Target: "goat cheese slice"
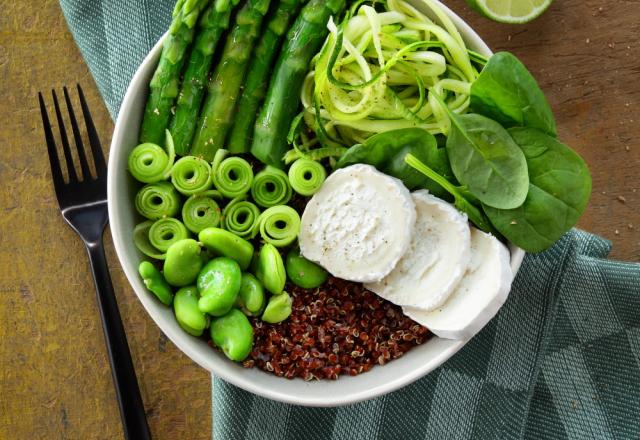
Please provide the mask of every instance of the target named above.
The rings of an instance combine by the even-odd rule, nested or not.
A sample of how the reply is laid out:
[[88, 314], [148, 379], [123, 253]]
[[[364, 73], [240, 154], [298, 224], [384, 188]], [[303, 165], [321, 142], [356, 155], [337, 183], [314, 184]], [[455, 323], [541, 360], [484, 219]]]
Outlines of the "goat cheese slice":
[[513, 278], [513, 274], [510, 265], [510, 254], [506, 246], [494, 237], [472, 227], [471, 236], [471, 262], [466, 274], [447, 301], [435, 310], [430, 312], [408, 307], [403, 308], [405, 315], [428, 328], [439, 337], [450, 339], [469, 339], [480, 331], [494, 316], [503, 304], [508, 296]]
[[425, 190], [413, 192], [412, 197], [416, 206], [417, 218], [409, 249], [392, 272], [380, 282], [368, 284], [365, 287], [393, 303], [402, 306], [408, 306], [425, 310], [433, 310], [445, 302], [465, 273], [470, 260], [470, 233], [467, 217], [450, 204], [430, 194]]
[[370, 165], [356, 164], [336, 171], [330, 175], [307, 205], [301, 219], [299, 242], [301, 253], [304, 257], [319, 264], [336, 277], [359, 282], [372, 282], [381, 280], [392, 270], [409, 247], [416, 218], [416, 212], [410, 193], [400, 180], [381, 173]]

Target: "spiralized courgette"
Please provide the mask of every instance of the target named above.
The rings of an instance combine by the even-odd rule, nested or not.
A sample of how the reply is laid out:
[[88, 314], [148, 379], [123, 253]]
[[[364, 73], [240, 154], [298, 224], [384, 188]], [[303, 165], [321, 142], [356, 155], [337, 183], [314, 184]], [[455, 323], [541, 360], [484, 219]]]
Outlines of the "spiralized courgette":
[[143, 143], [135, 147], [130, 154], [128, 158], [128, 166], [129, 170], [136, 180], [145, 183], [154, 183], [168, 178], [175, 160], [175, 152], [173, 140], [169, 131], [166, 131], [166, 151], [157, 144], [149, 143]]
[[269, 208], [260, 215], [258, 229], [263, 240], [277, 247], [282, 247], [287, 246], [294, 242], [297, 238], [300, 230], [301, 220], [299, 215], [296, 210], [289, 206], [285, 205], [280, 205]]
[[313, 160], [301, 158], [295, 161], [291, 166], [288, 173], [290, 183], [294, 191], [303, 196], [310, 196], [319, 190], [326, 178], [326, 170], [321, 164]]
[[181, 221], [174, 218], [164, 218], [155, 221], [149, 230], [149, 241], [154, 247], [162, 252], [166, 252], [172, 244], [178, 241], [189, 237], [189, 233], [186, 227]]
[[135, 206], [138, 212], [143, 216], [151, 220], [156, 220], [165, 217], [174, 217], [180, 209], [180, 198], [178, 193], [170, 182], [164, 181], [145, 185], [137, 194], [135, 200]]
[[193, 156], [185, 156], [178, 160], [174, 165], [171, 172], [173, 184], [179, 192], [187, 196], [204, 192], [210, 189], [212, 184], [211, 177], [211, 166], [203, 159]]
[[255, 176], [251, 189], [251, 194], [255, 202], [260, 206], [267, 208], [285, 204], [291, 199], [292, 193], [292, 189], [287, 174], [283, 171], [272, 166], [267, 166]]
[[251, 165], [245, 159], [236, 156], [227, 158], [228, 150], [221, 149], [216, 152], [212, 167], [212, 177], [215, 187], [224, 197], [231, 198], [235, 198], [245, 195], [251, 188], [254, 178], [254, 174]]
[[252, 202], [245, 200], [245, 196], [231, 200], [225, 208], [223, 212], [223, 228], [242, 238], [253, 238], [255, 235], [255, 230], [259, 220], [260, 214], [260, 209]]
[[202, 194], [191, 196], [184, 204], [182, 210], [182, 218], [185, 225], [192, 233], [197, 234], [207, 227], [216, 227], [220, 224], [222, 216], [220, 208], [218, 204], [212, 197], [221, 196], [217, 191], [208, 191]]

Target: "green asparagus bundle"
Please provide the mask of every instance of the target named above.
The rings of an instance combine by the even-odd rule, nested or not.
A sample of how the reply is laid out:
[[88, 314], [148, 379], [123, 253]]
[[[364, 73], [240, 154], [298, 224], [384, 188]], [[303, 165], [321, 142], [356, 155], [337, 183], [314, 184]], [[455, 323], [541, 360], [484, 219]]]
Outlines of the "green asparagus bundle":
[[169, 129], [173, 137], [177, 154], [183, 155], [189, 152], [196, 124], [215, 50], [222, 35], [229, 26], [230, 18], [234, 8], [240, 0], [215, 0], [203, 14], [187, 65], [181, 89], [178, 98], [175, 112], [170, 124]]
[[247, 0], [237, 15], [235, 25], [227, 39], [223, 53], [210, 81], [208, 93], [201, 112], [191, 150], [191, 154], [202, 157], [208, 161], [212, 161], [217, 150], [224, 147], [224, 141], [231, 125], [237, 99], [242, 86], [254, 43], [259, 34], [263, 19], [269, 8], [270, 0]]
[[265, 96], [268, 85], [272, 67], [284, 36], [288, 29], [291, 22], [297, 14], [301, 5], [306, 0], [281, 0], [276, 8], [271, 12], [267, 26], [256, 48], [249, 67], [243, 91], [238, 103], [235, 121], [227, 143], [227, 149], [233, 153], [240, 153], [247, 152], [251, 145], [255, 120], [260, 105]]
[[328, 32], [326, 26], [330, 16], [340, 13], [345, 7], [346, 0], [312, 0], [303, 8], [301, 13], [289, 31], [270, 83], [265, 102], [256, 121], [251, 153], [263, 163], [283, 168], [283, 156], [288, 149], [287, 136], [291, 122], [297, 114], [300, 91], [312, 57], [318, 52]]
[[210, 0], [178, 0], [174, 9], [172, 22], [164, 42], [162, 52], [159, 63], [150, 84], [150, 93], [146, 105], [141, 128], [140, 143], [148, 142], [163, 145], [165, 137], [165, 131], [169, 123], [172, 108], [179, 91], [180, 74], [186, 58], [186, 53], [193, 39], [198, 18], [203, 9], [209, 4]]

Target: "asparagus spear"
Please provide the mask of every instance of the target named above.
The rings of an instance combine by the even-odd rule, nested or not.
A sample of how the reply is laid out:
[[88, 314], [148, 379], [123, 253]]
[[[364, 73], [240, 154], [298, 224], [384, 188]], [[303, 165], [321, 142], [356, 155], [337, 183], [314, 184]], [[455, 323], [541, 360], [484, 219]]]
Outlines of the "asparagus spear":
[[233, 153], [240, 153], [247, 152], [251, 145], [254, 125], [259, 107], [266, 94], [271, 70], [279, 48], [292, 20], [298, 12], [301, 5], [306, 0], [281, 0], [277, 8], [270, 13], [270, 17], [265, 31], [256, 47], [251, 63], [248, 69], [247, 77], [242, 94], [238, 103], [235, 121], [227, 143], [227, 149]]
[[262, 21], [269, 8], [270, 0], [247, 0], [237, 15], [236, 23], [227, 40], [221, 59], [215, 70], [209, 85], [209, 89], [199, 119], [191, 151], [192, 155], [200, 156], [207, 160], [212, 161], [217, 150], [223, 147], [226, 135], [231, 125], [237, 99], [241, 89], [255, 40], [259, 34]]
[[171, 114], [171, 109], [178, 94], [180, 75], [185, 59], [185, 55], [193, 39], [196, 23], [201, 12], [211, 0], [178, 0], [174, 9], [172, 22], [164, 42], [162, 52], [158, 66], [150, 83], [150, 93], [146, 105], [141, 128], [140, 143], [150, 142], [162, 145], [165, 138], [165, 130], [168, 125]]
[[345, 0], [312, 0], [303, 8], [301, 13], [289, 31], [271, 79], [265, 102], [255, 123], [254, 136], [250, 152], [258, 159], [266, 164], [282, 168], [284, 163], [282, 159], [288, 148], [287, 139], [289, 127], [297, 112], [300, 91], [312, 57], [317, 53], [328, 32], [326, 26], [331, 14], [338, 14], [345, 6]]
[[222, 34], [229, 26], [230, 18], [234, 8], [240, 0], [215, 0], [203, 14], [200, 24], [187, 65], [181, 89], [177, 101], [175, 113], [171, 120], [169, 129], [173, 137], [177, 154], [183, 155], [188, 153], [195, 130], [198, 114], [203, 97], [208, 74], [211, 68], [215, 50]]

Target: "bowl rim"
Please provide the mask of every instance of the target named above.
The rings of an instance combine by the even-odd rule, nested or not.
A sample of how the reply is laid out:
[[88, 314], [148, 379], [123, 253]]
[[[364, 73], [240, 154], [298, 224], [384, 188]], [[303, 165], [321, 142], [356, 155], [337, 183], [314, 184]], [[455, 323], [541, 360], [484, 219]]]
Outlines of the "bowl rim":
[[[124, 142], [127, 112], [120, 111], [117, 118], [110, 148], [107, 183], [108, 203], [110, 230], [119, 262], [132, 288], [146, 311], [164, 334], [188, 357], [206, 370], [222, 379], [256, 395], [287, 403], [306, 406], [326, 407], [350, 404], [377, 397], [396, 390], [413, 382], [429, 373], [443, 364], [470, 340], [446, 340], [433, 336], [433, 339], [442, 341], [446, 347], [442, 349], [428, 362], [412, 371], [370, 388], [365, 388], [347, 395], [326, 395], [322, 399], [306, 396], [303, 392], [296, 396], [261, 385], [257, 381], [249, 380], [229, 368], [216, 369], [215, 357], [207, 354], [194, 345], [186, 343], [184, 337], [185, 333], [175, 326], [164, 325], [161, 316], [153, 311], [154, 299], [141, 286], [137, 272], [125, 263], [128, 259], [126, 249], [133, 245], [126, 242], [121, 232], [121, 209], [117, 202], [116, 179], [118, 163], [115, 159], [118, 149], [126, 148]], [[125, 110], [130, 108], [140, 92], [136, 85], [140, 83], [147, 84], [143, 81], [149, 67], [160, 54], [165, 34], [157, 42], [138, 67], [128, 86], [120, 108]], [[489, 56], [493, 53], [480, 37], [467, 23], [448, 7], [437, 0], [429, 0], [437, 3], [452, 21], [468, 45], [472, 46], [483, 55]], [[511, 268], [515, 277], [525, 255], [522, 249], [509, 244]], [[426, 0], [408, 0], [412, 2], [422, 2], [429, 4]]]

